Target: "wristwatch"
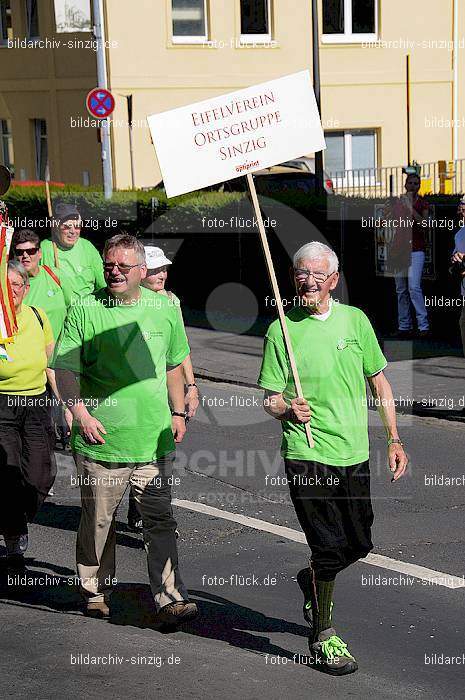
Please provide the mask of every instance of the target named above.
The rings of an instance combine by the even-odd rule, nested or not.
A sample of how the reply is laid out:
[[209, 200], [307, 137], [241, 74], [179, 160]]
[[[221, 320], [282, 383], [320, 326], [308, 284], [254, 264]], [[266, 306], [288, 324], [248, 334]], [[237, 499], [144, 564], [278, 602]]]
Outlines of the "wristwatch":
[[181, 412], [173, 411], [171, 411], [171, 415], [174, 416], [176, 416], [184, 418], [185, 421], [186, 419], [186, 415], [187, 415], [185, 411]]
[[393, 444], [399, 444], [404, 447], [404, 443], [399, 439], [389, 438], [387, 444], [389, 446]]

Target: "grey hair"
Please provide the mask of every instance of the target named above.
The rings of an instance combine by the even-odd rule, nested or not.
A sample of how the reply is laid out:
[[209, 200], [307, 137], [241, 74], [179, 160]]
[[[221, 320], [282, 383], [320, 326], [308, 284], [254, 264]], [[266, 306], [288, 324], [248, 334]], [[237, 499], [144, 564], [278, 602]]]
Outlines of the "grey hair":
[[338, 271], [339, 267], [339, 261], [335, 252], [328, 246], [317, 241], [312, 241], [302, 246], [295, 254], [293, 258], [293, 265], [295, 266], [299, 260], [308, 259], [310, 260], [319, 257], [326, 257], [329, 262], [329, 274], [331, 274]]
[[29, 285], [29, 277], [27, 271], [23, 265], [19, 261], [15, 260], [9, 260], [8, 265], [8, 271], [13, 271], [20, 275], [25, 285]]
[[106, 240], [104, 247], [103, 255], [104, 259], [110, 249], [117, 247], [121, 247], [127, 249], [131, 249], [135, 251], [139, 260], [139, 264], [146, 264], [145, 248], [142, 242], [134, 236], [124, 233], [119, 233]]

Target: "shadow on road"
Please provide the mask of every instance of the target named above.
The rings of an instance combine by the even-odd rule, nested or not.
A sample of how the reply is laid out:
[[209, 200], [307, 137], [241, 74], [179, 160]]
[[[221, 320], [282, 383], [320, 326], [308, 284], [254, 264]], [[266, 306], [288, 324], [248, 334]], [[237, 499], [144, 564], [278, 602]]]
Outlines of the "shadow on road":
[[[276, 655], [292, 659], [296, 656], [296, 652], [287, 650], [271, 642], [266, 633], [291, 634], [298, 637], [308, 638], [309, 628], [280, 618], [271, 617], [245, 606], [240, 605], [222, 597], [196, 590], [190, 590], [190, 599], [199, 605], [200, 617], [178, 631], [191, 635], [225, 642], [232, 646], [262, 654]], [[141, 628], [149, 628], [162, 632], [167, 632], [153, 622], [154, 609], [152, 596], [149, 586], [138, 584], [119, 584], [112, 596], [112, 614], [110, 622], [115, 625], [129, 625]], [[305, 663], [306, 657], [302, 657], [301, 663]]]
[[[60, 530], [74, 531], [77, 532], [79, 524], [81, 510], [80, 506], [73, 506], [59, 505], [52, 502], [45, 502], [34, 521], [35, 524]], [[116, 521], [117, 535], [116, 545], [137, 549], [143, 549], [143, 539], [137, 536], [126, 534], [126, 531], [129, 531], [126, 523], [120, 521]], [[121, 509], [126, 508], [126, 505], [121, 504]]]

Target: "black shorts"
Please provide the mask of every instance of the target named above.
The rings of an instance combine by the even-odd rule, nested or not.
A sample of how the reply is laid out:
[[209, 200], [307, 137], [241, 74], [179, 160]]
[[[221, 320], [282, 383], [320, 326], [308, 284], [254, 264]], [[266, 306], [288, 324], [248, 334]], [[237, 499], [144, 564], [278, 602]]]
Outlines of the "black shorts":
[[47, 393], [36, 396], [24, 396], [0, 394], [0, 532], [16, 535], [27, 533], [27, 521], [32, 522], [54, 481], [56, 473], [56, 464], [53, 451], [54, 445], [54, 434], [50, 414], [50, 406], [47, 400]]
[[371, 529], [373, 522], [373, 513], [370, 494], [369, 461], [346, 467], [332, 466], [313, 461], [285, 459], [285, 469], [289, 484], [291, 498], [301, 526], [312, 552], [312, 564], [316, 577], [321, 580], [333, 580], [337, 573], [359, 559], [364, 557], [372, 550]]

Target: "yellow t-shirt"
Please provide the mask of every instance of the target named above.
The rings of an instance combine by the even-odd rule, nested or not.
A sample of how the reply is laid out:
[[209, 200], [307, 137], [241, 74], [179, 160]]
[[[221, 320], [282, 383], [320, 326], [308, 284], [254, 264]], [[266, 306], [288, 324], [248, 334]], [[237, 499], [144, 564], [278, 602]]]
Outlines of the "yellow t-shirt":
[[43, 330], [38, 319], [31, 308], [23, 304], [20, 312], [17, 316], [18, 331], [14, 338], [14, 342], [6, 344], [6, 352], [11, 361], [0, 360], [0, 394], [17, 394], [30, 396], [42, 394], [45, 390], [46, 378], [47, 357], [45, 349], [48, 344], [53, 342], [54, 338], [50, 323], [43, 309], [38, 309], [43, 322]]

